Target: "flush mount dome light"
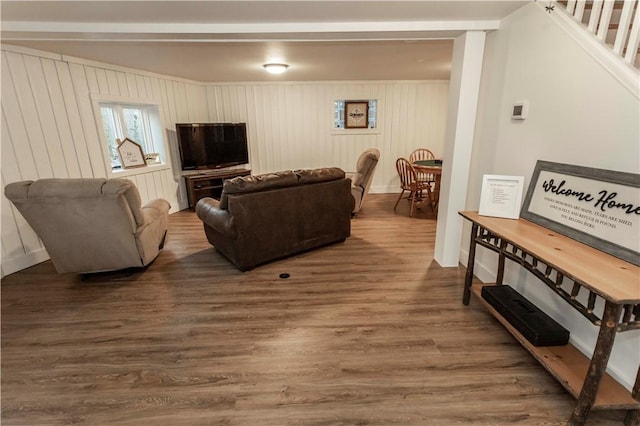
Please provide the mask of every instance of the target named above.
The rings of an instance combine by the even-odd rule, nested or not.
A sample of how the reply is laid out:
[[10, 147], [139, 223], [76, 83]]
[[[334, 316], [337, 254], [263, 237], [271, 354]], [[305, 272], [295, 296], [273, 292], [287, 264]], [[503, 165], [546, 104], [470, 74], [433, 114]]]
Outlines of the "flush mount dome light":
[[263, 65], [263, 66], [267, 72], [274, 74], [280, 74], [284, 73], [287, 69], [289, 65], [282, 63], [268, 63]]

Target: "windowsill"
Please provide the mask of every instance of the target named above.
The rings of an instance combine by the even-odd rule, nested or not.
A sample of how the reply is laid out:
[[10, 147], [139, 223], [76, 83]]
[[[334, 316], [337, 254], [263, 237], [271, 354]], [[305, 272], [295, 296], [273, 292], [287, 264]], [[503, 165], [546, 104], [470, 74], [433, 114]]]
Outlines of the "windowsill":
[[167, 169], [170, 169], [170, 164], [164, 164], [149, 165], [142, 167], [133, 168], [127, 169], [119, 169], [111, 170], [110, 175], [111, 178], [124, 178], [130, 176], [138, 175], [155, 172]]
[[371, 128], [361, 129], [337, 129], [333, 128], [331, 132], [332, 135], [374, 135], [381, 134], [381, 129], [377, 128], [369, 129]]

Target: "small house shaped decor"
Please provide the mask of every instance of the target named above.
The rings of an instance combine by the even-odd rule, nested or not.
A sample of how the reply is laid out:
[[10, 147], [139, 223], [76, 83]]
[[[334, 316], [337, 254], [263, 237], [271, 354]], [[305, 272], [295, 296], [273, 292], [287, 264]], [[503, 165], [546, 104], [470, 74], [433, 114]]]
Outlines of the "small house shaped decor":
[[146, 166], [146, 160], [141, 145], [128, 138], [121, 141], [118, 138], [118, 151], [123, 168], [127, 169], [130, 168], [142, 167]]

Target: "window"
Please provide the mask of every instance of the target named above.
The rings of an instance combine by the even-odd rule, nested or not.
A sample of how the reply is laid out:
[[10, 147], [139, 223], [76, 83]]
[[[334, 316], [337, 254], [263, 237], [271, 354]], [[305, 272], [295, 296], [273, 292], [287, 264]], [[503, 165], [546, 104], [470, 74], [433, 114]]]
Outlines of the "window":
[[[334, 125], [335, 129], [345, 129], [345, 120], [344, 116], [345, 106], [345, 100], [335, 100], [334, 103]], [[369, 104], [368, 113], [368, 128], [373, 129], [377, 128], [377, 100], [368, 100]]]
[[159, 116], [159, 109], [157, 105], [137, 104], [127, 104], [108, 102], [99, 102], [104, 134], [107, 145], [109, 158], [112, 170], [122, 169], [121, 161], [117, 149], [117, 139], [122, 140], [127, 137], [141, 145], [145, 154], [158, 153], [162, 163], [164, 146]]

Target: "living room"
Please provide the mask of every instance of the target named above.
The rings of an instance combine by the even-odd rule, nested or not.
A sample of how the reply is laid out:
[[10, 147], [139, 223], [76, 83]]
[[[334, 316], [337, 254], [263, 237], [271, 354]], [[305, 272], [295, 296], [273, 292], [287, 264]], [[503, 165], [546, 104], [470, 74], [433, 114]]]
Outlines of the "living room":
[[[138, 185], [144, 200], [161, 197], [171, 202], [173, 214], [185, 209], [188, 203], [178, 164], [179, 154], [171, 131], [178, 122], [248, 122], [249, 130], [251, 169], [256, 173], [285, 169], [330, 166], [351, 170], [359, 153], [369, 147], [378, 147], [383, 154], [370, 192], [382, 194], [400, 192], [394, 166], [395, 159], [428, 142], [438, 157], [453, 159], [456, 153], [454, 132], [446, 126], [450, 106], [449, 79], [329, 82], [280, 80], [272, 83], [199, 81], [177, 78], [15, 45], [3, 40], [2, 51], [2, 165], [3, 185], [19, 180], [49, 177], [111, 177], [94, 109], [95, 99], [136, 98], [140, 100], [160, 99], [166, 132], [166, 164], [123, 172]], [[487, 32], [481, 75], [476, 75], [480, 87], [468, 169], [463, 174], [455, 173], [443, 187], [444, 206], [451, 197], [462, 196], [463, 202], [457, 209], [477, 210], [483, 174], [521, 175], [528, 181], [538, 159], [634, 173], [639, 173], [638, 94], [625, 88], [567, 34], [548, 20], [550, 15], [541, 4], [530, 2], [501, 20], [499, 29]], [[5, 276], [48, 259], [36, 237], [14, 213], [6, 197], [2, 202], [2, 272]], [[383, 107], [380, 116], [383, 126], [378, 134], [335, 135], [331, 127], [331, 102], [336, 99], [378, 99]], [[552, 295], [543, 291], [526, 294], [570, 329], [579, 346], [588, 353], [597, 334], [588, 323], [557, 305]], [[628, 387], [633, 386], [638, 362], [638, 333], [634, 331], [618, 336], [609, 365], [613, 374]], [[457, 217], [453, 204], [438, 215], [436, 246], [454, 245], [456, 262], [467, 263], [468, 231], [440, 229], [443, 216]], [[513, 102], [528, 99], [531, 111], [526, 121], [514, 122], [509, 118]], [[479, 256], [478, 278], [490, 281], [495, 272], [491, 255]], [[507, 279], [523, 284], [529, 281], [515, 268], [508, 270]], [[456, 179], [464, 181], [464, 191], [460, 195]]]

